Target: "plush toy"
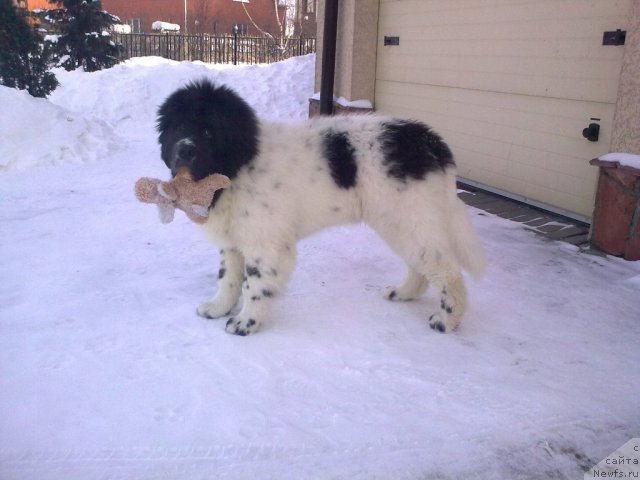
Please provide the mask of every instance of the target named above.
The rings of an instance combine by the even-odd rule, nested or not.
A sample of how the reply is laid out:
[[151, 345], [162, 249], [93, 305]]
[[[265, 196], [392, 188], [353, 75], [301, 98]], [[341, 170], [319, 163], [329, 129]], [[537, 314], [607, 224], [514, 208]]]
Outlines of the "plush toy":
[[199, 181], [195, 182], [186, 170], [180, 170], [172, 180], [168, 181], [145, 177], [139, 179], [135, 185], [135, 194], [139, 201], [146, 203], [155, 203], [158, 207], [161, 223], [170, 223], [174, 217], [175, 208], [179, 208], [185, 212], [189, 219], [196, 223], [205, 223], [208, 218], [208, 209], [212, 201], [215, 192], [220, 189], [230, 187], [230, 179], [222, 174], [213, 174]]

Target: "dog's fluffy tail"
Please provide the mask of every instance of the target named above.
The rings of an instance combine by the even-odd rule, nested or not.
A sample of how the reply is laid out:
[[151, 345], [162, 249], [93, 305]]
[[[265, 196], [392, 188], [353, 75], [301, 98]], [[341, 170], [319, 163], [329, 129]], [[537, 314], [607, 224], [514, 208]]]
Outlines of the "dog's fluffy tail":
[[450, 228], [450, 236], [456, 257], [462, 268], [472, 275], [475, 279], [481, 279], [484, 275], [486, 264], [486, 259], [484, 249], [480, 240], [470, 220], [466, 211], [466, 205], [457, 197], [457, 191], [455, 171], [447, 171], [447, 184], [448, 198], [451, 220], [449, 224]]

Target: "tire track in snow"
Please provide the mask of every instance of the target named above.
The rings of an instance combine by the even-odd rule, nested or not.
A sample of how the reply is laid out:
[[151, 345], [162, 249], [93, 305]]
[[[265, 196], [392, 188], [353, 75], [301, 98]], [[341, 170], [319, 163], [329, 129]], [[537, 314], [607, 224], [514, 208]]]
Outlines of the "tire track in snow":
[[[371, 458], [378, 458], [403, 452], [424, 452], [424, 446], [402, 444], [398, 441], [385, 442], [356, 445], [333, 445], [321, 447], [294, 447], [261, 445], [200, 447], [103, 449], [85, 450], [80, 449], [37, 451], [0, 451], [0, 477], [6, 480], [21, 479], [64, 479], [86, 478], [115, 479], [124, 478], [128, 480], [143, 479], [211, 478], [211, 473], [215, 471], [215, 478], [238, 478], [229, 475], [247, 468], [260, 472], [260, 465], [270, 464], [280, 465], [279, 474], [283, 474], [292, 465], [307, 465], [316, 469], [321, 465], [330, 465], [342, 459], [350, 463], [361, 464]], [[287, 478], [305, 478], [295, 476]]]

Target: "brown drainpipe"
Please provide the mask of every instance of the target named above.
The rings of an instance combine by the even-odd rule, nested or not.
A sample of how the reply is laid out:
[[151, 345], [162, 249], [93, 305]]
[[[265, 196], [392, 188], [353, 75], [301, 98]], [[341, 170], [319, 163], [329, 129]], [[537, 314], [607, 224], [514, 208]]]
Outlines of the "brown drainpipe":
[[338, 0], [325, 0], [323, 40], [323, 52], [321, 70], [320, 101], [320, 115], [331, 115], [333, 111], [334, 84], [337, 36]]

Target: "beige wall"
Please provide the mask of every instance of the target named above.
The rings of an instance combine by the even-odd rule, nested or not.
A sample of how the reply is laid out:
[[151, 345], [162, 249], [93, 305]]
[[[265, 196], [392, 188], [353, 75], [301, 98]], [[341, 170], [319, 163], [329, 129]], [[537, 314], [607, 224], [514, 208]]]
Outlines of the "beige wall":
[[[597, 169], [589, 165], [589, 159], [610, 151], [614, 116], [624, 47], [602, 46], [602, 34], [606, 30], [628, 29], [631, 0], [565, 0], [556, 2], [508, 0], [380, 0], [380, 7], [375, 104], [376, 110], [423, 120], [440, 132], [451, 145], [458, 162], [460, 177], [536, 202], [540, 202], [585, 219], [592, 215]], [[601, 127], [600, 142], [592, 143], [582, 137], [582, 129], [588, 125], [591, 117], [599, 118]], [[400, 46], [381, 46], [384, 35], [400, 36]]]
[[640, 154], [640, 0], [633, 0], [630, 24], [627, 33], [625, 50], [620, 81], [619, 91], [614, 119], [612, 147], [611, 151]]
[[[350, 101], [361, 100], [368, 100], [373, 103], [374, 98], [378, 12], [379, 0], [341, 0], [339, 4], [338, 19], [338, 36], [336, 50], [336, 70], [334, 90], [334, 96], [343, 97]], [[316, 58], [316, 75], [315, 92], [320, 91], [320, 73], [322, 58], [322, 48], [324, 21], [324, 1], [318, 1], [318, 54]]]

